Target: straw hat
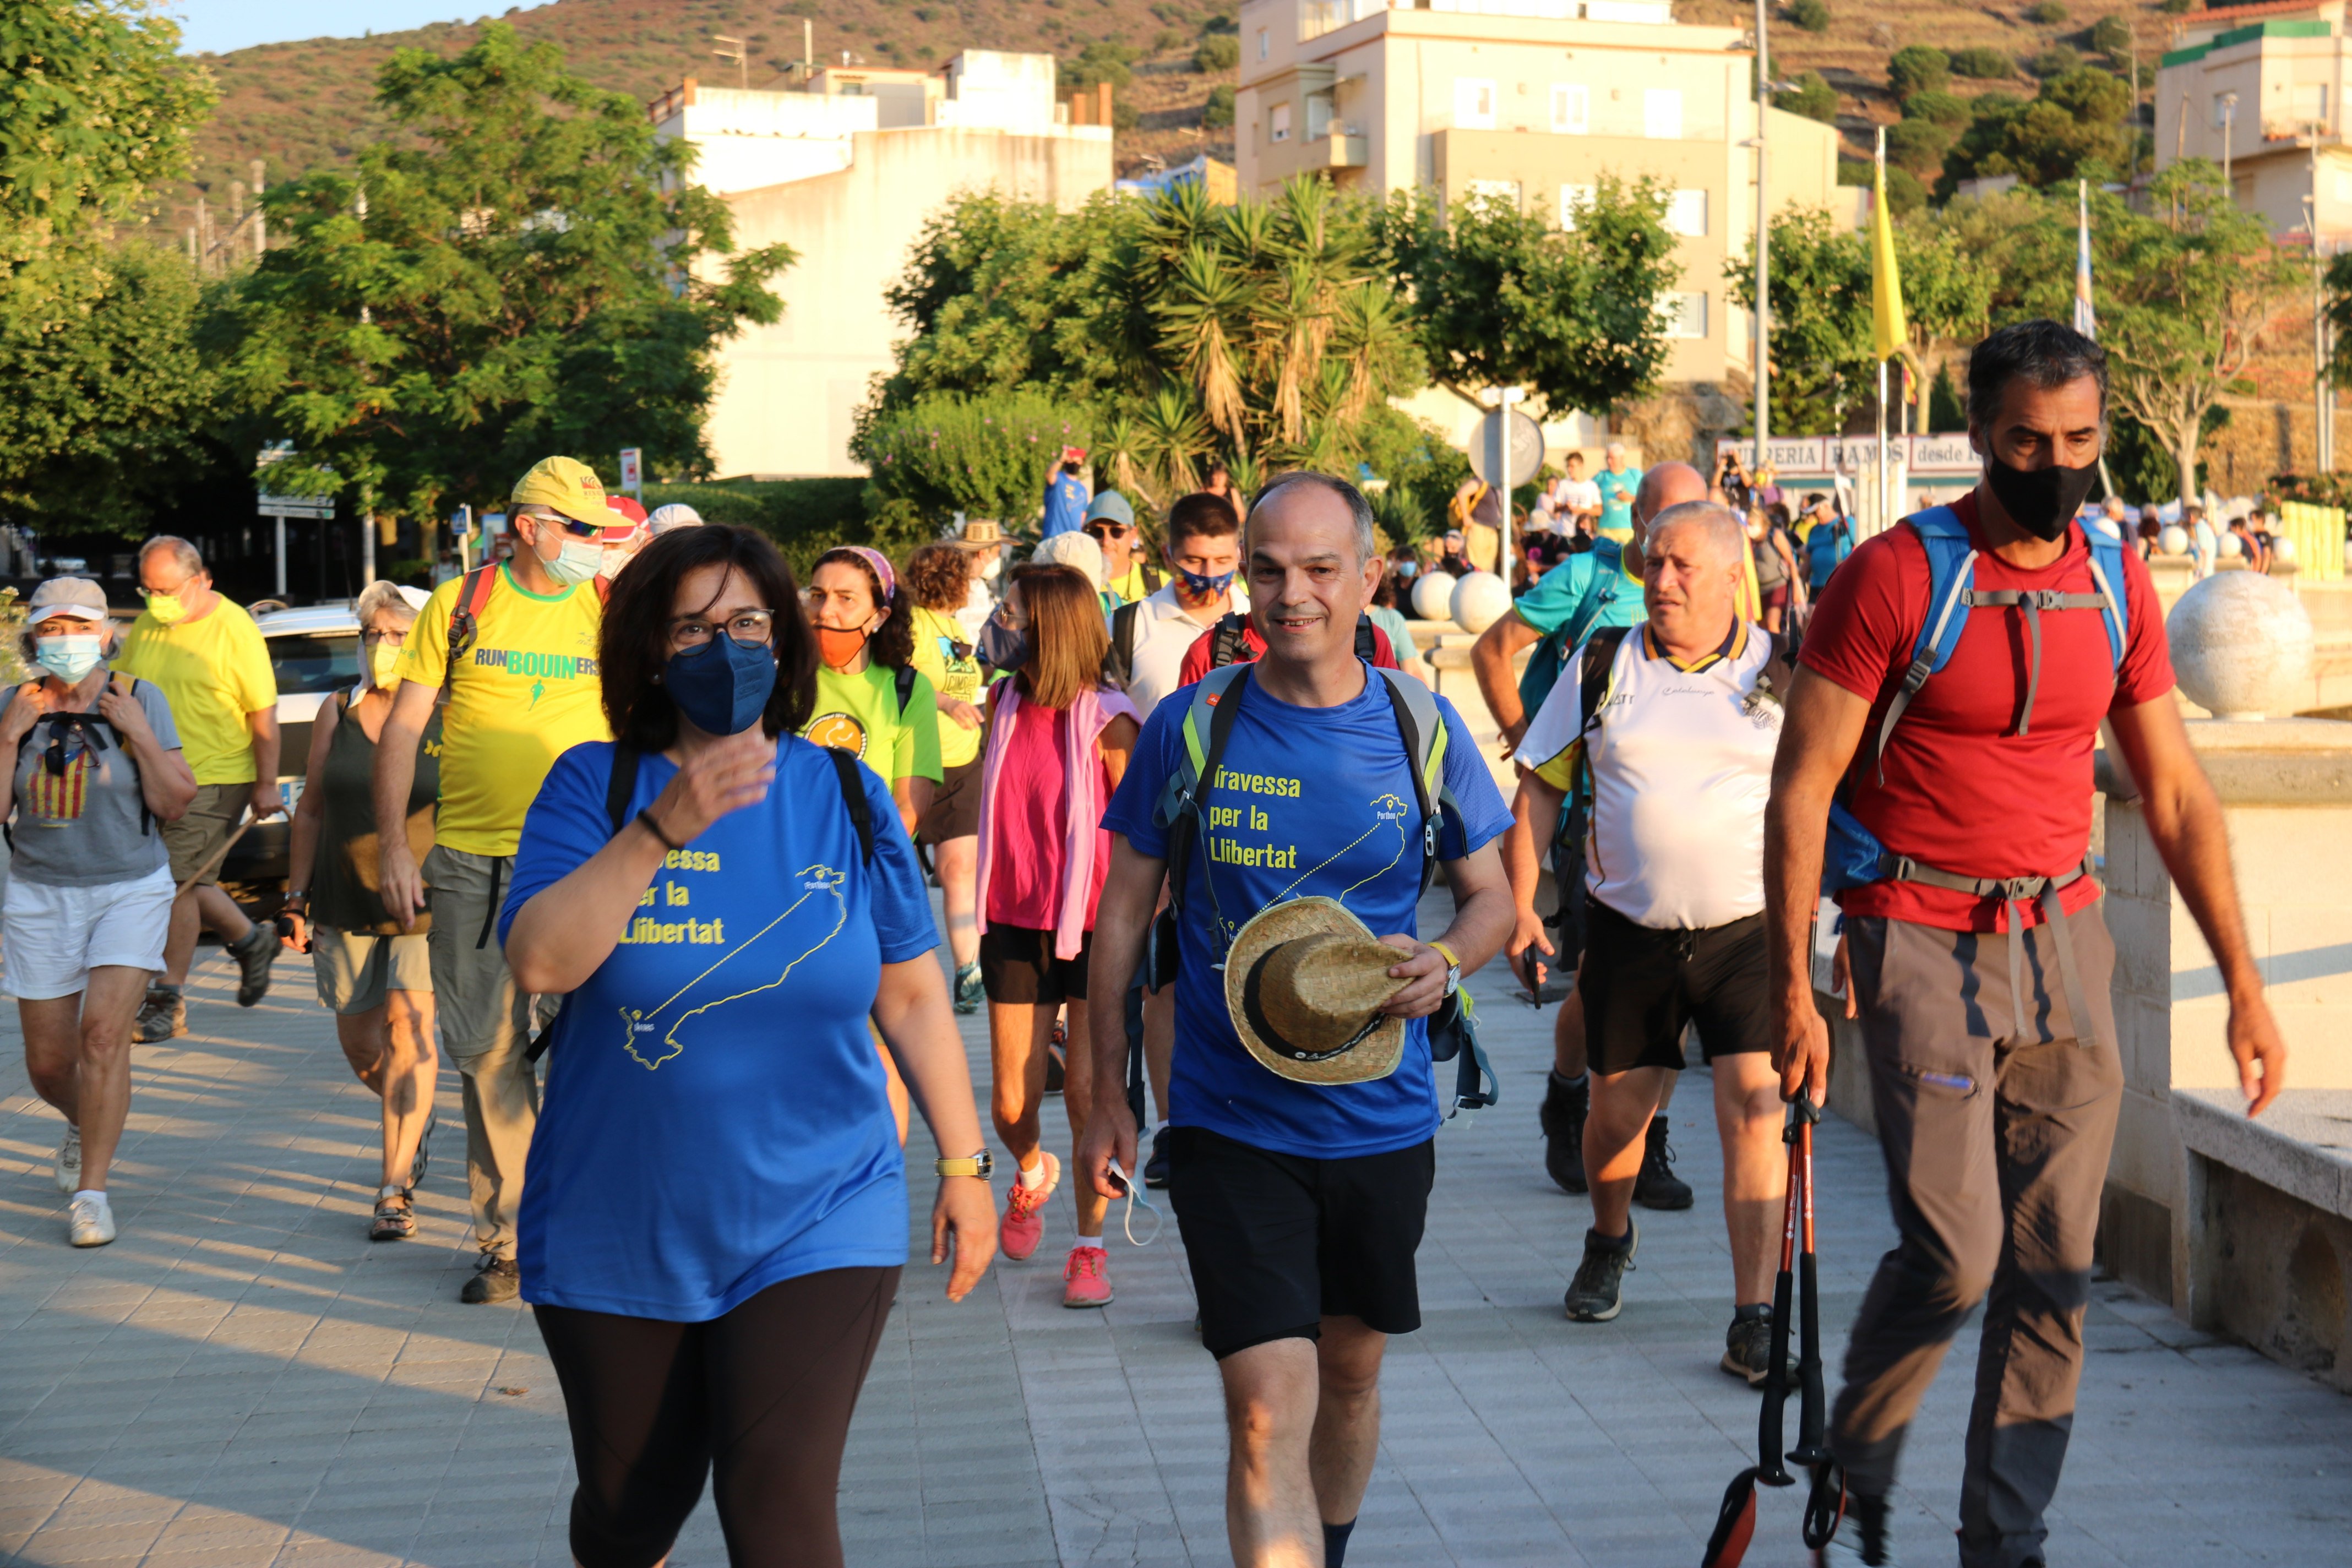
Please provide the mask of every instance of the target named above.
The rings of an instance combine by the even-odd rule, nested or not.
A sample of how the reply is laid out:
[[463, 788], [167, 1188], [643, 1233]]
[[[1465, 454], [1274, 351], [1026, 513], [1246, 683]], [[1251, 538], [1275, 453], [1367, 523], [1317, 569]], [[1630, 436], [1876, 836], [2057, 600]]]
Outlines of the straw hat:
[[1242, 926], [1226, 958], [1224, 979], [1228, 1016], [1246, 1049], [1268, 1069], [1286, 1079], [1310, 1084], [1345, 1084], [1379, 1079], [1393, 1071], [1402, 1053], [1404, 1021], [1378, 1011], [1408, 983], [1391, 978], [1386, 971], [1407, 955], [1379, 942], [1356, 916], [1331, 898], [1309, 897], [1273, 905]]
[[997, 521], [985, 520], [969, 520], [962, 524], [959, 537], [950, 542], [971, 550], [992, 551], [999, 549], [1008, 542]]

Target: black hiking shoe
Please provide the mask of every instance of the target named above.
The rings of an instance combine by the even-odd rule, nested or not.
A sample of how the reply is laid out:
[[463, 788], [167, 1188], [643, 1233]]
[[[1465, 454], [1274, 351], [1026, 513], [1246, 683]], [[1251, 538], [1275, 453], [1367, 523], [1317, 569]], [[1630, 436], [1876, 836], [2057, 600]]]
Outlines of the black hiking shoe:
[[132, 1037], [138, 1044], [158, 1043], [188, 1034], [186, 1011], [180, 988], [151, 982], [138, 1014]]
[[1843, 1517], [1832, 1539], [1813, 1555], [1816, 1568], [1897, 1568], [1890, 1540], [1890, 1511], [1888, 1499], [1849, 1494]]
[[227, 944], [225, 950], [239, 963], [240, 982], [236, 999], [239, 1007], [252, 1007], [269, 992], [271, 965], [281, 947], [275, 925], [254, 922], [244, 938]]
[[[1770, 1362], [1770, 1342], [1773, 1321], [1769, 1304], [1759, 1315], [1746, 1318], [1735, 1317], [1726, 1333], [1727, 1351], [1717, 1365], [1726, 1373], [1742, 1378], [1752, 1387], [1760, 1387], [1768, 1377]], [[1796, 1359], [1784, 1352], [1784, 1364], [1792, 1388], [1795, 1383]]]
[[1167, 1187], [1169, 1179], [1170, 1155], [1167, 1146], [1169, 1129], [1163, 1126], [1153, 1133], [1150, 1153], [1145, 1162], [1142, 1173], [1145, 1187], [1157, 1191]]
[[1647, 1130], [1645, 1152], [1633, 1190], [1633, 1201], [1645, 1208], [1664, 1211], [1686, 1210], [1693, 1206], [1695, 1195], [1692, 1188], [1675, 1175], [1672, 1167], [1674, 1153], [1668, 1142], [1669, 1118], [1660, 1115], [1654, 1118]]
[[1638, 1245], [1638, 1226], [1629, 1220], [1627, 1236], [1613, 1241], [1587, 1230], [1583, 1258], [1564, 1298], [1564, 1315], [1572, 1321], [1602, 1322], [1613, 1320], [1622, 1310], [1622, 1276], [1634, 1267], [1633, 1260]]
[[470, 1304], [498, 1303], [512, 1300], [519, 1294], [520, 1282], [519, 1267], [514, 1258], [484, 1253], [474, 1275], [462, 1285], [459, 1299], [461, 1302]]
[[1547, 1092], [1539, 1109], [1539, 1121], [1546, 1142], [1545, 1164], [1548, 1174], [1563, 1191], [1580, 1195], [1588, 1191], [1581, 1148], [1583, 1131], [1590, 1109], [1590, 1079], [1571, 1085], [1554, 1070], [1548, 1075]]

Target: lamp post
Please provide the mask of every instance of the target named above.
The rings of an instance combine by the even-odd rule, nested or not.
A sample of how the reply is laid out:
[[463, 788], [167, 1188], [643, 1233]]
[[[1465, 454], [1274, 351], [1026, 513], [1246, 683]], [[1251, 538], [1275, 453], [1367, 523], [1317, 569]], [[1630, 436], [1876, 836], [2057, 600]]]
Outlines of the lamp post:
[[1757, 200], [1755, 245], [1753, 388], [1754, 392], [1753, 421], [1755, 442], [1750, 471], [1764, 462], [1769, 432], [1769, 272], [1768, 130], [1770, 75], [1768, 54], [1768, 0], [1755, 0], [1757, 122], [1755, 141]]
[[2234, 204], [2234, 186], [2231, 180], [2231, 163], [2234, 110], [2238, 102], [2238, 94], [2234, 90], [2224, 93], [2221, 98], [2223, 144], [2221, 163], [2225, 190]]

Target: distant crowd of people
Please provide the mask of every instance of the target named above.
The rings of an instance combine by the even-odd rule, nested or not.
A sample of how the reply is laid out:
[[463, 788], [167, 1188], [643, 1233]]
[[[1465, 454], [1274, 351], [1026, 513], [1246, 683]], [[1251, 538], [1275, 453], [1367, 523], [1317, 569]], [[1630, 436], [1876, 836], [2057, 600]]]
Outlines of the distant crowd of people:
[[[0, 937], [35, 1089], [63, 1120], [54, 1171], [76, 1247], [115, 1238], [110, 1188], [131, 1101], [131, 1046], [187, 1030], [185, 984], [200, 926], [215, 931], [252, 1006], [283, 952], [306, 952], [346, 1061], [381, 1102], [381, 1176], [364, 1226], [373, 1242], [412, 1238], [444, 1063], [457, 1074], [476, 1265], [462, 1301], [528, 1301], [562, 1385], [578, 1469], [569, 1540], [583, 1568], [659, 1563], [708, 1485], [734, 1563], [840, 1564], [835, 1495], [847, 1426], [908, 1262], [910, 1118], [936, 1142], [929, 1252], [961, 1300], [994, 1260], [1037, 1257], [1068, 1186], [1066, 1307], [1113, 1301], [1108, 1207], [1166, 1188], [1228, 1412], [1228, 1542], [1245, 1568], [1341, 1568], [1378, 1453], [1386, 1342], [1422, 1325], [1417, 1268], [1444, 1116], [1497, 1100], [1463, 980], [1501, 953], [1540, 1006], [1549, 969], [1568, 976], [1539, 1120], [1550, 1177], [1591, 1205], [1561, 1308], [1578, 1324], [1636, 1310], [1637, 1210], [1695, 1206], [1673, 1169], [1668, 1110], [1692, 1030], [1711, 1079], [1730, 1269], [1723, 1371], [1778, 1398], [1790, 1373], [1772, 1290], [1786, 1259], [1784, 1126], [1824, 1103], [1831, 1047], [1812, 975], [1822, 892], [1837, 900], [1834, 972], [1864, 1053], [1897, 1232], [1854, 1324], [1815, 1490], [1838, 1504], [1822, 1563], [1892, 1563], [1895, 1461], [1947, 1346], [1980, 1303], [1983, 1343], [1958, 1513], [1962, 1568], [2038, 1566], [2074, 1415], [2098, 1202], [2123, 1085], [2089, 819], [2091, 748], [2105, 723], [2147, 801], [2147, 827], [2217, 962], [2251, 1110], [2280, 1092], [2286, 1059], [2242, 928], [2218, 806], [2182, 729], [2153, 580], [2121, 518], [2084, 513], [2105, 420], [2106, 358], [2070, 328], [2033, 321], [1994, 333], [1969, 361], [1978, 487], [1861, 543], [1833, 498], [1801, 501], [1770, 472], [1571, 461], [1515, 536], [1513, 606], [1478, 637], [1470, 664], [1516, 779], [1508, 803], [1469, 725], [1424, 673], [1398, 596], [1423, 572], [1496, 564], [1504, 500], [1473, 480], [1434, 560], [1381, 548], [1367, 497], [1344, 478], [1292, 471], [1242, 497], [1221, 469], [1150, 521], [1062, 453], [1027, 557], [990, 521], [894, 558], [854, 542], [818, 552], [803, 580], [760, 531], [618, 508], [585, 465], [550, 457], [513, 486], [509, 553], [422, 593], [376, 582], [355, 600], [361, 668], [311, 724], [283, 910], [256, 922], [216, 884], [235, 836], [281, 809], [276, 686], [260, 631], [180, 538], [142, 546], [140, 616], [120, 628], [95, 583], [58, 577], [32, 594], [22, 651], [36, 671], [0, 712], [15, 846]], [[987, 1009], [988, 1142], [956, 1016]], [[1451, 911], [1424, 936], [1423, 897], [1443, 877]]]

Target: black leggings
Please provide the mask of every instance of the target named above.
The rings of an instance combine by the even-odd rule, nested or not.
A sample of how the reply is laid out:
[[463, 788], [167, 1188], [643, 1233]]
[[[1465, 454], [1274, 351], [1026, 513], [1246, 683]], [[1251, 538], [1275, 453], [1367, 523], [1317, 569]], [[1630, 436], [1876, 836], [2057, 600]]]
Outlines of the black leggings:
[[583, 1568], [649, 1568], [667, 1555], [715, 1468], [715, 1503], [734, 1568], [842, 1568], [835, 1498], [847, 1427], [899, 1281], [900, 1268], [866, 1267], [822, 1271], [772, 1285], [714, 1321], [684, 1323], [550, 1306], [533, 1309], [566, 1401], [579, 1479], [570, 1514], [570, 1550]]

